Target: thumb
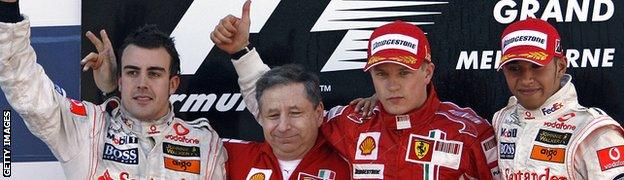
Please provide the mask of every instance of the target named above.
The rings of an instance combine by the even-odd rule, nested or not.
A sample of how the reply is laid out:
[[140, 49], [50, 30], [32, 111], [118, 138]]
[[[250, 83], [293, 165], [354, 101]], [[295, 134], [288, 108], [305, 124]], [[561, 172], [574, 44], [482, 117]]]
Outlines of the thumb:
[[250, 21], [250, 8], [251, 0], [246, 0], [246, 1], [243, 6], [242, 13], [242, 21], [247, 23], [248, 25]]

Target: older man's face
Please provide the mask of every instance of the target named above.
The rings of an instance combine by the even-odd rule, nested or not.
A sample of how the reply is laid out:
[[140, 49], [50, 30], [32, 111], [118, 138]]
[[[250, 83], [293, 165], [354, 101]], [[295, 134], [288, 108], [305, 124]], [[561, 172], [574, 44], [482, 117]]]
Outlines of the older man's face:
[[323, 107], [321, 103], [315, 107], [307, 97], [303, 83], [294, 83], [292, 84], [275, 86], [265, 90], [260, 99], [260, 120], [265, 139], [271, 146], [277, 158], [283, 160], [291, 160], [300, 159], [314, 146], [318, 133], [318, 129], [322, 123], [323, 113]]

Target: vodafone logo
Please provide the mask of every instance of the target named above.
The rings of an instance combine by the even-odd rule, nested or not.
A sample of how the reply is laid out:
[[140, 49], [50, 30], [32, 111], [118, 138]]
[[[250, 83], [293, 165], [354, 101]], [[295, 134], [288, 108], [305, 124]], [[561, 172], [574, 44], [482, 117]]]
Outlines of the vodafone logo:
[[612, 160], [616, 160], [620, 159], [621, 155], [620, 157], [620, 152], [617, 148], [613, 147], [609, 150], [609, 156], [611, 159]]
[[177, 135], [182, 136], [187, 135], [189, 133], [189, 129], [185, 127], [182, 124], [176, 123], [173, 126], [173, 127]]

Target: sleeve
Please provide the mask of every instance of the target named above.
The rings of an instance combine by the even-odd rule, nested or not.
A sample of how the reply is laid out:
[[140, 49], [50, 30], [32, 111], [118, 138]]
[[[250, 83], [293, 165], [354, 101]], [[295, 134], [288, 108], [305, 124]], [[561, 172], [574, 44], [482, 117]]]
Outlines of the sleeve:
[[238, 75], [239, 76], [238, 81], [245, 104], [250, 113], [255, 117], [256, 121], [260, 120], [259, 119], [259, 110], [258, 103], [256, 99], [256, 83], [261, 76], [265, 73], [271, 69], [265, 64], [263, 62], [255, 48], [248, 53], [237, 60], [232, 60], [233, 64]]
[[[9, 103], [24, 120], [29, 130], [48, 145], [58, 160], [62, 162], [67, 161], [76, 156], [81, 150], [91, 148], [91, 143], [85, 143], [85, 139], [94, 136], [97, 131], [90, 127], [95, 127], [96, 121], [92, 117], [102, 116], [94, 114], [97, 107], [89, 103], [72, 100], [65, 98], [65, 92], [50, 80], [40, 65], [36, 63], [36, 55], [30, 43], [30, 23], [27, 17], [23, 21], [16, 23], [0, 23], [0, 85]], [[87, 114], [93, 114], [90, 118]]]
[[474, 164], [470, 166], [474, 167], [473, 174], [468, 174], [472, 177], [476, 177], [478, 179], [501, 179], [501, 174], [498, 165], [498, 155], [497, 142], [495, 137], [493, 128], [487, 124], [487, 128], [481, 132], [477, 138], [478, 141], [472, 144], [470, 148], [471, 150], [471, 155], [474, 159], [468, 162], [473, 162]]
[[621, 127], [613, 125], [597, 129], [590, 133], [581, 143], [577, 149], [574, 158], [574, 169], [577, 179], [615, 179], [624, 177], [624, 135]]
[[[336, 106], [327, 111], [325, 115], [325, 120], [322, 125], [320, 131], [321, 129], [322, 134], [326, 139], [341, 155], [345, 157], [349, 157], [349, 150], [355, 149], [355, 141], [357, 140], [351, 132], [354, 131], [355, 126], [350, 126], [350, 124], [355, 124], [350, 121], [347, 121], [349, 113], [351, 112], [351, 108], [348, 106]], [[354, 114], [353, 118], [358, 118], [359, 114]]]
[[219, 145], [221, 148], [222, 149], [218, 152], [217, 157], [216, 165], [214, 169], [210, 179], [227, 179], [227, 174], [226, 163], [228, 160], [228, 152], [227, 152], [225, 147], [221, 145]]

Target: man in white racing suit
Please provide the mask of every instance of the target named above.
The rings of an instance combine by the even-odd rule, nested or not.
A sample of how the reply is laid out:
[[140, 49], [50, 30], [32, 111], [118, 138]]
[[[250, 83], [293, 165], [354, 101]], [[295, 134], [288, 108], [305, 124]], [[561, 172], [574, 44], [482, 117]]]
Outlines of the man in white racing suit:
[[[30, 23], [27, 17], [20, 16], [16, 0], [0, 0], [0, 86], [5, 94], [10, 105], [21, 115], [30, 131], [46, 143], [60, 162], [68, 179], [224, 179], [227, 155], [218, 136], [205, 119], [186, 122], [175, 117], [168, 99], [170, 94], [174, 93], [179, 83], [179, 59], [171, 38], [160, 32], [153, 26], [146, 26], [136, 31], [126, 39], [121, 58], [118, 84], [121, 92], [121, 99], [111, 98], [101, 105], [97, 105], [84, 101], [79, 101], [67, 98], [64, 91], [50, 80], [40, 65], [36, 63], [36, 55], [30, 44]], [[103, 42], [110, 44], [109, 40], [103, 36]]]
[[499, 152], [499, 166], [504, 179], [615, 179], [624, 177], [624, 132], [620, 125], [603, 111], [597, 108], [586, 108], [578, 103], [577, 94], [570, 75], [565, 74], [567, 62], [565, 58], [560, 37], [556, 29], [543, 20], [531, 18], [510, 24], [503, 32], [501, 42], [503, 54], [499, 68], [503, 70], [509, 89], [514, 96], [510, 98], [507, 106], [496, 113], [493, 118], [493, 123], [498, 140]]

